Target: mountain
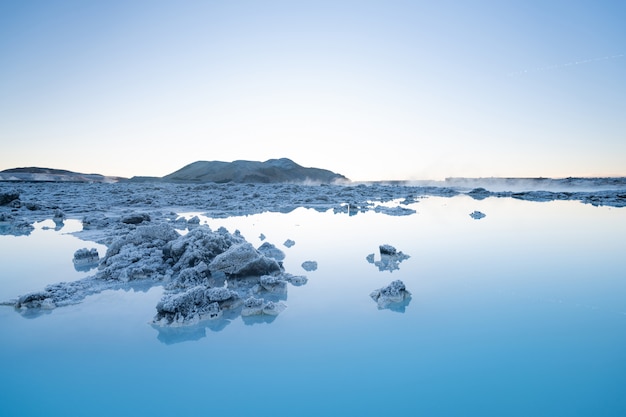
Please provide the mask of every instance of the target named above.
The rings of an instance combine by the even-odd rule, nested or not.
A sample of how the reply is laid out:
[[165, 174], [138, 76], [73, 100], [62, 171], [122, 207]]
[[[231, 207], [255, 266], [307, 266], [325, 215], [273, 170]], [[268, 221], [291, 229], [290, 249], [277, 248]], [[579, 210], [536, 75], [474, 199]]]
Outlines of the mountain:
[[105, 176], [98, 174], [86, 174], [74, 172], [66, 170], [35, 167], [24, 167], [20, 168], [13, 168], [0, 171], [0, 181], [51, 182], [116, 182], [124, 178], [118, 177]]
[[198, 161], [190, 164], [162, 178], [165, 182], [208, 182], [225, 183], [229, 182], [240, 183], [274, 183], [297, 182], [329, 183], [345, 181], [349, 181], [345, 176], [324, 169], [303, 167], [287, 158], [271, 159], [264, 162], [239, 160], [231, 162], [211, 161]]

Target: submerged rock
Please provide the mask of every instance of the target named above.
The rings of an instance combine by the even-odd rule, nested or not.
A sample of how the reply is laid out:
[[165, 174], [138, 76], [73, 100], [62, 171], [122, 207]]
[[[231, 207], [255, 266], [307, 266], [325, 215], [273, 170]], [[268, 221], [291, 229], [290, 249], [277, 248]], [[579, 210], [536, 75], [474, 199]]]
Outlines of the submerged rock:
[[404, 283], [400, 280], [393, 281], [387, 286], [373, 291], [370, 296], [373, 300], [377, 302], [379, 309], [389, 308], [393, 304], [400, 304], [406, 301], [409, 301], [411, 297], [411, 293], [406, 290]]

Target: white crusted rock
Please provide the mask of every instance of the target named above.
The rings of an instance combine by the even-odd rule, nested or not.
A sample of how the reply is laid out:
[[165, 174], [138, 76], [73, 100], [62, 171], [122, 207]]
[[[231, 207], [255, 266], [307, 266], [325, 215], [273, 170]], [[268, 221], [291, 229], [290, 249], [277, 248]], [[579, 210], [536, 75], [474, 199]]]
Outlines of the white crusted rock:
[[400, 280], [395, 280], [385, 287], [373, 291], [369, 296], [375, 301], [376, 301], [380, 309], [387, 308], [392, 304], [398, 304], [410, 299], [412, 294], [406, 290], [404, 283]]

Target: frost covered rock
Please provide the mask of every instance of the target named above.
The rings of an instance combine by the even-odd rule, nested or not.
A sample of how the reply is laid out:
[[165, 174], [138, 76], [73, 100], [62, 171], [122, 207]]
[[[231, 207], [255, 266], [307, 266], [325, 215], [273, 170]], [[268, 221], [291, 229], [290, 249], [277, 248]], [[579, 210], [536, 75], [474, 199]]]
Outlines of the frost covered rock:
[[202, 263], [208, 265], [219, 255], [223, 253], [234, 245], [241, 244], [245, 242], [241, 235], [229, 233], [225, 228], [220, 228], [214, 232], [206, 225], [196, 227], [184, 236], [179, 236], [165, 245], [163, 249], [165, 257], [173, 263], [172, 269], [176, 273], [188, 268], [194, 267]]
[[215, 319], [221, 316], [223, 310], [233, 308], [240, 304], [240, 298], [236, 292], [223, 288], [208, 288], [201, 285], [189, 289], [181, 293], [169, 294], [164, 296], [162, 300], [156, 305], [157, 313], [153, 320], [153, 324], [165, 326], [170, 326], [194, 324], [203, 319]]
[[469, 216], [476, 220], [482, 219], [483, 218], [487, 216], [483, 213], [479, 211], [473, 211], [473, 212], [469, 214]]
[[126, 282], [141, 279], [162, 279], [168, 266], [164, 263], [164, 247], [169, 242], [180, 236], [171, 225], [164, 223], [151, 225], [142, 225], [131, 231], [125, 236], [117, 239], [110, 245], [100, 265], [101, 270], [98, 275], [99, 279], [114, 280]]
[[34, 230], [34, 226], [30, 223], [22, 219], [17, 218], [9, 213], [0, 213], [0, 235], [27, 236]]
[[75, 264], [88, 263], [99, 262], [99, 254], [97, 248], [86, 249], [88, 248], [83, 248], [78, 250], [74, 253], [73, 260]]
[[216, 256], [214, 260], [209, 265], [210, 271], [219, 271], [232, 276], [256, 275], [259, 276], [268, 274], [275, 272], [280, 271], [280, 267], [276, 260], [269, 258], [258, 251], [248, 242], [233, 245], [224, 252]]
[[281, 302], [277, 302], [267, 301], [261, 298], [249, 297], [243, 303], [241, 314], [244, 317], [246, 317], [265, 314], [266, 315], [276, 316], [277, 315], [286, 309], [286, 305]]
[[395, 280], [385, 287], [373, 291], [370, 296], [373, 300], [377, 302], [379, 310], [380, 309], [388, 308], [393, 304], [399, 304], [411, 299], [411, 294], [406, 288], [404, 284], [401, 280]]
[[298, 276], [287, 273], [282, 273], [281, 275], [284, 280], [295, 286], [300, 286], [305, 285], [308, 281], [307, 277], [303, 276]]
[[392, 246], [387, 244], [384, 244], [379, 246], [379, 251], [381, 255], [389, 255], [393, 256], [397, 255], [397, 251], [395, 247]]
[[379, 245], [380, 259], [381, 260], [375, 261], [375, 254], [370, 254], [365, 258], [368, 262], [373, 264], [379, 268], [379, 271], [387, 271], [391, 272], [399, 269], [399, 264], [411, 256], [407, 255], [400, 251], [397, 251], [395, 247], [387, 244]]
[[306, 261], [301, 264], [301, 265], [303, 269], [310, 272], [310, 271], [314, 271], [317, 270], [318, 265], [316, 261]]
[[129, 214], [124, 216], [121, 218], [121, 222], [127, 224], [132, 224], [136, 225], [140, 224], [144, 222], [150, 222], [151, 219], [149, 214], [145, 213], [132, 213], [134, 214]]
[[283, 261], [285, 258], [285, 253], [274, 245], [268, 242], [264, 242], [257, 250], [264, 255], [277, 261]]
[[89, 277], [81, 280], [70, 282], [62, 282], [47, 286], [44, 290], [30, 293], [20, 296], [14, 303], [15, 308], [24, 312], [28, 312], [28, 310], [49, 309], [78, 303], [83, 300], [86, 296], [108, 289], [115, 288], [109, 283], [101, 283], [92, 277]]
[[99, 254], [96, 248], [86, 249], [88, 248], [83, 248], [78, 250], [74, 253], [73, 260], [74, 267], [78, 270], [88, 270], [98, 265], [100, 259]]
[[287, 239], [283, 244], [285, 247], [290, 248], [295, 245], [295, 241], [291, 240], [292, 239]]
[[3, 206], [8, 205], [12, 202], [19, 199], [20, 194], [15, 192], [9, 192], [7, 193], [0, 193], [0, 206]]
[[112, 221], [111, 219], [104, 216], [86, 215], [82, 220], [82, 224], [83, 230], [105, 229], [111, 225]]
[[266, 291], [274, 293], [283, 294], [287, 294], [287, 281], [276, 276], [269, 275], [265, 275], [260, 277], [259, 281], [259, 285]]
[[56, 307], [53, 296], [50, 292], [46, 291], [40, 291], [27, 294], [20, 296], [15, 305], [16, 309], [52, 309]]
[[388, 207], [380, 205], [375, 207], [374, 211], [377, 213], [380, 213], [392, 216], [403, 216], [415, 214], [416, 210], [399, 206], [393, 207]]

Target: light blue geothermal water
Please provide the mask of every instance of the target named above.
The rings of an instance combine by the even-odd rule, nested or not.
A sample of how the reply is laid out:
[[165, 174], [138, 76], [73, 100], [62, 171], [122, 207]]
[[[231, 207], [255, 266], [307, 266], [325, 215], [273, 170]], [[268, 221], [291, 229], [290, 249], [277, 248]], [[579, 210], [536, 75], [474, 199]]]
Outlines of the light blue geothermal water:
[[[626, 209], [599, 207], [573, 202], [528, 202], [505, 198], [477, 201], [461, 196], [452, 198], [428, 198], [411, 205], [416, 214], [396, 217], [370, 211], [353, 216], [304, 209], [221, 219], [204, 219], [214, 231], [222, 225], [232, 232], [237, 229], [256, 246], [261, 244], [260, 234], [285, 252], [285, 271], [309, 278], [306, 286], [289, 286], [285, 311], [272, 320], [234, 318], [176, 329], [160, 329], [149, 325], [164, 290], [159, 286], [100, 292], [79, 303], [34, 316], [23, 316], [11, 307], [0, 307], [0, 416], [161, 416], [208, 415], [299, 416], [626, 416]], [[39, 226], [28, 236], [0, 236], [0, 299], [6, 300], [60, 281], [72, 281], [95, 273], [75, 271], [71, 260], [76, 249], [96, 247], [103, 256], [106, 248], [71, 236], [76, 224], [70, 221], [59, 231]], [[401, 309], [380, 309], [368, 294], [394, 280], [402, 280], [413, 297]], [[385, 243], [410, 256], [393, 271], [381, 271], [366, 259]], [[303, 261], [317, 261], [317, 270], [304, 271]], [[477, 209], [487, 215], [477, 221], [468, 215]], [[282, 245], [289, 238], [296, 244], [289, 248]]]

